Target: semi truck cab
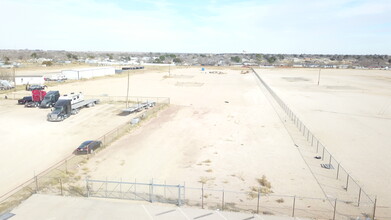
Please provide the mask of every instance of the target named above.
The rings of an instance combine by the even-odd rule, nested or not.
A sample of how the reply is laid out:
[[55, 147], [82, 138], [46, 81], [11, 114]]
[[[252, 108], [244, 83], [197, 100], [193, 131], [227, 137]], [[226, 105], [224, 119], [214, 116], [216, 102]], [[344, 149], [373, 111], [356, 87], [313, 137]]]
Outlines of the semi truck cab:
[[57, 101], [59, 99], [60, 95], [59, 91], [49, 91], [46, 95], [42, 101], [40, 105], [41, 108], [46, 108], [53, 107]]
[[47, 116], [47, 120], [50, 121], [62, 121], [67, 118], [72, 114], [71, 100], [58, 100], [55, 105], [52, 111]]

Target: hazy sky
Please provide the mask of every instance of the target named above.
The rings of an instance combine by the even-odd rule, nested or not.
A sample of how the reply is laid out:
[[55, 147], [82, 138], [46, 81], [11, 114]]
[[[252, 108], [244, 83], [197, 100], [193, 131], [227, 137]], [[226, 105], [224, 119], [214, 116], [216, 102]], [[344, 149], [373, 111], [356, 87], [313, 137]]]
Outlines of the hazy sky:
[[363, 54], [391, 54], [391, 0], [110, 0], [0, 0], [0, 18], [1, 22], [0, 49], [37, 49], [50, 50], [156, 52], [236, 53], [244, 51], [251, 53]]

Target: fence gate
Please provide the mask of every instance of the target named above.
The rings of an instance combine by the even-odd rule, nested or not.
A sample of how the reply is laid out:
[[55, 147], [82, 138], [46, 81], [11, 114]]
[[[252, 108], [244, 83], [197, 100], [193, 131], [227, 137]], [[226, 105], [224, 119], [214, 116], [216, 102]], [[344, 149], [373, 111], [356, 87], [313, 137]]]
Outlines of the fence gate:
[[185, 195], [185, 189], [184, 185], [170, 185], [158, 183], [154, 183], [152, 179], [150, 183], [144, 183], [135, 181], [133, 182], [113, 181], [105, 180], [96, 180], [86, 179], [87, 197], [111, 198], [120, 199], [135, 200], [153, 202], [157, 202], [175, 204], [180, 206], [184, 203]]

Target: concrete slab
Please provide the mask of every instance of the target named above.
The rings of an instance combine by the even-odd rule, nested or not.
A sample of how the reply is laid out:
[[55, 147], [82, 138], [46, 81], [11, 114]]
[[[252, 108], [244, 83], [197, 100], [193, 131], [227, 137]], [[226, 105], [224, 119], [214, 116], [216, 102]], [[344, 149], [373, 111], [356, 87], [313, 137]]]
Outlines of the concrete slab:
[[272, 216], [263, 216], [246, 213], [223, 212], [216, 210], [208, 210], [189, 207], [180, 207], [163, 204], [154, 204], [137, 202], [120, 200], [88, 198], [80, 197], [66, 197], [50, 195], [35, 194], [25, 201], [10, 213], [16, 214], [11, 218], [12, 220], [41, 219], [54, 219], [59, 220], [82, 219], [86, 220], [113, 219], [119, 220], [124, 219], [135, 219], [139, 220], [146, 219], [159, 219], [157, 220], [165, 219], [176, 220], [182, 219], [186, 220], [191, 219], [198, 219], [202, 220], [215, 219], [243, 220], [247, 219], [274, 220], [291, 220], [299, 218]]

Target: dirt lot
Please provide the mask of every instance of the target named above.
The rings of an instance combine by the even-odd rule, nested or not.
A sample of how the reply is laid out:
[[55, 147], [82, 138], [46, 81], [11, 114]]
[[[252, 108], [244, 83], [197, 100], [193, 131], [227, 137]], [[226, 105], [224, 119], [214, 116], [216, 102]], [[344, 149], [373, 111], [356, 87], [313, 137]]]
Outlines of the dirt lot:
[[127, 117], [121, 116], [117, 116], [117, 114], [123, 106], [102, 103], [92, 108], [88, 108], [81, 110], [79, 114], [72, 116], [64, 121], [59, 123], [46, 121], [46, 115], [51, 109], [26, 108], [16, 104], [16, 100], [0, 100], [0, 129], [1, 137], [0, 160], [0, 172], [2, 176], [0, 179], [0, 195], [37, 174], [72, 153], [75, 148], [82, 142], [86, 140], [98, 138], [110, 130], [125, 122]]
[[[321, 70], [320, 85], [317, 85], [320, 70], [310, 69], [273, 69], [267, 70], [261, 68], [258, 72], [264, 79], [320, 140], [369, 194], [378, 196], [378, 205], [391, 207], [391, 188], [389, 184], [391, 180], [391, 151], [390, 147], [391, 137], [391, 71], [347, 70]], [[391, 211], [389, 207], [387, 212]]]
[[[258, 185], [257, 179], [265, 175], [274, 193], [315, 197], [325, 196], [297, 149], [280, 119], [261, 90], [254, 74], [240, 74], [240, 70], [222, 69], [223, 74], [207, 74], [199, 68], [179, 68], [171, 70], [171, 76], [166, 72], [151, 71], [143, 74], [132, 74], [130, 78], [130, 95], [170, 97], [172, 106], [138, 130], [122, 138], [94, 157], [87, 165], [91, 178], [104, 179], [135, 179], [147, 182], [152, 178], [178, 184], [185, 181], [188, 186], [199, 186], [201, 182], [206, 182], [207, 186], [242, 191]], [[381, 205], [390, 205], [391, 191], [389, 187], [390, 153], [388, 148], [391, 135], [390, 79], [388, 71], [322, 70], [320, 86], [316, 86], [318, 70], [277, 69], [273, 70], [260, 70], [261, 75], [304, 122], [370, 194], [382, 196]], [[1, 173], [6, 173], [6, 178], [1, 178], [1, 185], [19, 182], [51, 164], [71, 151], [86, 138], [97, 137], [124, 120], [115, 114], [121, 107], [106, 104], [87, 109], [61, 123], [50, 123], [45, 121], [46, 110], [36, 109], [25, 109], [9, 101], [0, 101], [0, 124], [9, 124], [10, 128], [0, 128], [8, 147], [1, 149]], [[127, 75], [120, 77], [109, 77], [55, 86], [48, 89], [64, 92], [81, 91], [88, 95], [126, 96]]]
[[[131, 76], [131, 95], [164, 96], [170, 97], [172, 106], [152, 121], [137, 131], [119, 140], [103, 153], [96, 156], [89, 163], [90, 177], [95, 178], [120, 178], [129, 179], [136, 178], [140, 181], [149, 182], [151, 178], [176, 184], [186, 181], [189, 186], [200, 186], [202, 181], [207, 182], [207, 186], [237, 190], [248, 190], [253, 186], [258, 187], [257, 179], [264, 175], [271, 183], [273, 192], [284, 194], [296, 193], [305, 196], [323, 197], [323, 195], [295, 147], [280, 120], [260, 90], [258, 83], [253, 74], [240, 74], [240, 70], [223, 70], [224, 74], [206, 74], [197, 68], [171, 70], [171, 77], [166, 73], [153, 73]], [[87, 81], [82, 85], [92, 89], [88, 92], [97, 94], [106, 93], [113, 95], [120, 95], [123, 91], [126, 78], [121, 79], [99, 80], [90, 83], [97, 85], [93, 90]], [[116, 90], [103, 89], [105, 84], [115, 86]], [[314, 190], [310, 191], [303, 187], [304, 183]]]

